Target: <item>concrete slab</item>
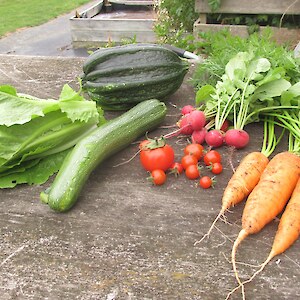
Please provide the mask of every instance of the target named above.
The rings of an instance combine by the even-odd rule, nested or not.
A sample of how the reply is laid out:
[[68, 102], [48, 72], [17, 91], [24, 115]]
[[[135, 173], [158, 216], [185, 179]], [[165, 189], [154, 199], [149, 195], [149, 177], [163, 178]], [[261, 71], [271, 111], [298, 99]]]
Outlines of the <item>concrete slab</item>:
[[[116, 167], [118, 163], [125, 162], [137, 152], [137, 145], [133, 144], [95, 169], [84, 188], [77, 205], [67, 214], [55, 213], [39, 201], [39, 193], [51, 184], [51, 180], [42, 186], [20, 186], [14, 189], [0, 191], [0, 229], [1, 233], [0, 254], [0, 299], [165, 299], [202, 299], [206, 300], [225, 299], [227, 294], [236, 284], [230, 262], [230, 254], [232, 243], [240, 229], [243, 204], [238, 205], [227, 216], [229, 225], [220, 221], [209, 239], [197, 246], [193, 245], [207, 230], [220, 209], [220, 200], [225, 186], [232, 173], [227, 161], [228, 155], [227, 148], [220, 149], [224, 159], [224, 172], [217, 177], [217, 184], [214, 189], [202, 190], [183, 176], [177, 178], [169, 176], [167, 183], [159, 188], [149, 184], [146, 173], [141, 167], [137, 158], [129, 163]], [[81, 73], [82, 58], [54, 57], [40, 57], [0, 55], [0, 84], [14, 84], [18, 91], [42, 97], [57, 97], [64, 83], [69, 83], [76, 88], [76, 76]], [[270, 299], [294, 300], [300, 297], [299, 272], [299, 240], [285, 254], [274, 259], [260, 276], [246, 287], [247, 299], [265, 300]], [[260, 233], [245, 240], [238, 251], [236, 260], [253, 265], [249, 266], [238, 264], [241, 278], [246, 279], [267, 256], [278, 224], [275, 220]], [[194, 94], [187, 77], [185, 83], [167, 102], [169, 111], [164, 125], [172, 125], [177, 120], [178, 108], [188, 103], [193, 103]], [[252, 138], [249, 147], [233, 154], [233, 162], [235, 166], [248, 152], [261, 149], [262, 127], [258, 124], [248, 127]], [[174, 146], [177, 159], [181, 156], [184, 145], [176, 138], [169, 142]], [[153, 137], [169, 132], [170, 129], [159, 128], [149, 135]], [[240, 293], [236, 293], [231, 299], [241, 299]], [[114, 117], [113, 112], [107, 117]]]

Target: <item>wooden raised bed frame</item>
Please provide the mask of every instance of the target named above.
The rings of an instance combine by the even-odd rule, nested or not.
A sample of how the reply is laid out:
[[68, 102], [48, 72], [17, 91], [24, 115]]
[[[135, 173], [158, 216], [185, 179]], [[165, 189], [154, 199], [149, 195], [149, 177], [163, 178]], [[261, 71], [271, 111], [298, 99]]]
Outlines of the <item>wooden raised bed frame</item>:
[[[300, 1], [290, 0], [267, 0], [263, 1], [259, 0], [238, 0], [240, 1], [232, 0], [221, 0], [221, 6], [215, 13], [242, 14], [259, 14], [300, 15]], [[207, 0], [195, 0], [195, 11], [199, 13], [199, 19], [194, 24], [194, 33], [196, 37], [199, 32], [216, 31], [225, 28], [227, 28], [234, 34], [244, 37], [248, 36], [248, 27], [244, 25], [229, 25], [207, 24], [207, 14], [212, 13]], [[293, 29], [270, 27], [273, 31], [275, 40], [280, 43], [289, 43], [295, 47], [300, 40], [300, 29]], [[262, 30], [265, 27], [261, 27]]]
[[70, 27], [72, 39], [72, 44], [74, 48], [85, 47], [97, 47], [100, 45], [110, 43], [108, 42], [119, 44], [125, 39], [133, 39], [137, 42], [155, 42], [156, 38], [153, 28], [155, 20], [155, 13], [151, 6], [152, 1], [109, 1], [111, 11], [105, 12], [105, 5], [104, 1], [99, 1], [98, 3], [86, 10], [70, 18]]

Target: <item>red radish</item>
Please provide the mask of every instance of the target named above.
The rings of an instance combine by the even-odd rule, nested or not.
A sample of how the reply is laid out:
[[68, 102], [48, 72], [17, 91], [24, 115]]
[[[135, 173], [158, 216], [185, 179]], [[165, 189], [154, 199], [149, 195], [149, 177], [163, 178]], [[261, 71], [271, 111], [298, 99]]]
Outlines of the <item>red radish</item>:
[[186, 135], [191, 135], [193, 133], [193, 129], [191, 125], [191, 124], [188, 123], [188, 118], [189, 114], [188, 114], [184, 116], [179, 120], [178, 125], [180, 129], [180, 133]]
[[208, 145], [212, 147], [220, 147], [224, 142], [224, 137], [221, 131], [216, 129], [214, 129], [209, 131], [208, 131], [205, 137], [205, 140]]
[[192, 126], [193, 130], [200, 130], [204, 127], [206, 123], [206, 119], [205, 115], [203, 111], [195, 110], [189, 114], [187, 115], [188, 123]]
[[245, 147], [249, 142], [249, 135], [245, 130], [231, 129], [225, 133], [225, 142], [227, 145], [235, 147], [236, 149], [240, 149]]
[[200, 130], [193, 131], [191, 138], [192, 138], [192, 142], [194, 143], [203, 144], [205, 140], [205, 137], [207, 133], [207, 129], [204, 127]]
[[185, 105], [181, 110], [182, 115], [185, 115], [190, 113], [196, 109], [191, 105]]

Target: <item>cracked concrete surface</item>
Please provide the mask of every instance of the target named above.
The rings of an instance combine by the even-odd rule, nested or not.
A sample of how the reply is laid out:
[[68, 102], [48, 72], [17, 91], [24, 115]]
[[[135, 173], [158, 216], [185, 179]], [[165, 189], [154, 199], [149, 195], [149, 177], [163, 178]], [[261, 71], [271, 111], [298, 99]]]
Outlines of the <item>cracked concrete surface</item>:
[[[184, 176], [177, 178], [169, 176], [165, 186], [153, 187], [146, 179], [148, 175], [140, 166], [137, 158], [126, 164], [114, 167], [132, 157], [137, 152], [136, 143], [109, 159], [95, 169], [84, 188], [76, 206], [69, 213], [57, 214], [39, 201], [39, 193], [51, 184], [52, 179], [42, 186], [19, 186], [13, 189], [0, 190], [0, 299], [73, 299], [180, 300], [208, 300], [225, 299], [227, 294], [236, 284], [230, 261], [231, 244], [240, 230], [243, 202], [227, 214], [228, 225], [220, 221], [209, 239], [194, 247], [194, 243], [205, 234], [219, 210], [222, 193], [232, 172], [227, 160], [228, 156], [227, 148], [220, 149], [224, 159], [224, 172], [218, 176], [216, 188], [205, 191], [197, 188], [195, 182], [187, 180]], [[0, 84], [13, 84], [19, 92], [31, 94], [38, 97], [58, 97], [63, 84], [68, 83], [76, 89], [76, 77], [80, 74], [84, 57], [70, 56], [86, 56], [86, 51], [76, 52], [70, 46], [70, 36], [64, 31], [58, 32], [60, 28], [67, 28], [67, 15], [41, 27], [27, 29], [8, 36], [0, 41]], [[291, 300], [300, 298], [299, 278], [300, 274], [299, 240], [286, 253], [274, 259], [260, 276], [245, 288], [247, 299], [264, 300], [272, 299]], [[261, 263], [267, 256], [279, 221], [274, 220], [260, 233], [245, 240], [238, 251], [237, 260], [251, 265], [238, 264], [241, 279], [246, 279], [256, 270], [255, 266]], [[194, 93], [187, 79], [179, 90], [167, 100], [168, 112], [164, 125], [169, 126], [177, 122], [178, 108], [194, 102]], [[252, 140], [247, 148], [234, 153], [233, 162], [235, 167], [247, 152], [260, 149], [262, 140], [262, 127], [258, 123], [248, 127]], [[182, 155], [183, 144], [176, 139], [170, 141], [178, 158]], [[152, 137], [167, 133], [168, 129], [159, 128], [148, 135]], [[46, 34], [46, 28], [53, 28], [58, 34]], [[231, 299], [242, 299], [238, 291]], [[114, 113], [107, 113], [108, 118], [114, 117]], [[278, 151], [286, 149], [284, 143]]]
[[[141, 167], [137, 158], [126, 164], [114, 167], [132, 157], [137, 151], [137, 144], [133, 144], [95, 168], [84, 188], [76, 206], [69, 212], [64, 214], [55, 213], [39, 201], [39, 193], [51, 184], [51, 180], [42, 186], [23, 186], [0, 191], [0, 230], [1, 234], [0, 253], [0, 299], [160, 299], [202, 299], [206, 300], [225, 299], [227, 294], [236, 284], [230, 261], [231, 246], [240, 229], [243, 203], [234, 208], [227, 216], [228, 225], [220, 221], [209, 239], [197, 246], [193, 245], [208, 229], [219, 210], [222, 193], [232, 172], [227, 160], [228, 153], [226, 148], [220, 149], [224, 159], [224, 172], [218, 176], [216, 188], [204, 191], [197, 187], [195, 182], [187, 180], [184, 176], [177, 178], [169, 176], [165, 186], [153, 187], [147, 180], [148, 175]], [[65, 82], [76, 88], [76, 78], [80, 72], [84, 58], [31, 56], [0, 55], [0, 84], [13, 84], [19, 91], [41, 97], [57, 97]], [[300, 298], [299, 271], [300, 260], [297, 241], [285, 254], [274, 259], [260, 276], [246, 287], [247, 299], [265, 300], [270, 299], [294, 300]], [[241, 279], [246, 279], [267, 256], [278, 223], [275, 219], [260, 233], [245, 240], [238, 251], [236, 260], [253, 265], [238, 264]], [[164, 125], [170, 126], [176, 122], [179, 107], [193, 102], [194, 92], [187, 80], [177, 92], [166, 101], [169, 110]], [[233, 162], [236, 166], [245, 154], [261, 147], [262, 127], [257, 123], [248, 128], [252, 138], [247, 148], [234, 153]], [[174, 147], [177, 159], [182, 155], [183, 145], [176, 138], [169, 141]], [[148, 135], [152, 137], [166, 133], [169, 129], [159, 128]], [[231, 299], [242, 299], [238, 291]], [[108, 118], [114, 117], [114, 113], [109, 113]]]

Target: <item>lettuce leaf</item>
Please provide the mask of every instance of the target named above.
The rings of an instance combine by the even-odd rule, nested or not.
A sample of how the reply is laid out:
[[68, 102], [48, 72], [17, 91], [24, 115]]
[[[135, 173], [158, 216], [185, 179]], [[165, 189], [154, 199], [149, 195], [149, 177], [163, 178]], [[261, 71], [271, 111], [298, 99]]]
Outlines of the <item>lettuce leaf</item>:
[[49, 177], [58, 172], [65, 158], [72, 149], [67, 149], [67, 150], [54, 154], [45, 157], [41, 159], [37, 159], [31, 160], [4, 173], [0, 173], [0, 188], [12, 188], [19, 184], [42, 184], [46, 182], [49, 178]]
[[[75, 91], [68, 85], [64, 85], [60, 95], [59, 99], [41, 99], [30, 95], [22, 94], [18, 94], [14, 87], [6, 85], [0, 87], [0, 176], [16, 173], [20, 174], [26, 170], [33, 160], [38, 162], [32, 172], [38, 167], [45, 157], [62, 152], [72, 147], [83, 137], [100, 125], [105, 122], [102, 110], [97, 107], [95, 102], [86, 100], [80, 93]], [[16, 180], [16, 182], [23, 182], [25, 177], [22, 179]], [[53, 173], [50, 167], [49, 174]], [[36, 184], [42, 181], [36, 180]]]
[[13, 93], [13, 87], [5, 86], [0, 86], [0, 125], [10, 126], [18, 124], [24, 124], [38, 117], [44, 116], [48, 113], [55, 111], [65, 112], [68, 118], [73, 121], [78, 120], [83, 122], [87, 122], [91, 119], [97, 120], [98, 116], [96, 105], [93, 101], [86, 101], [79, 93], [74, 91], [67, 83], [63, 88], [60, 96], [58, 100], [50, 99], [40, 99], [30, 95]]

